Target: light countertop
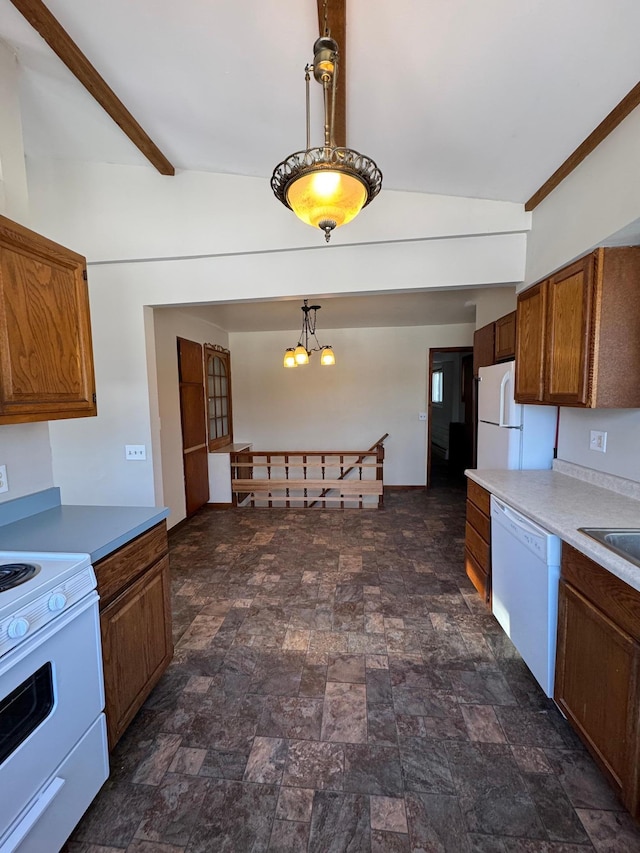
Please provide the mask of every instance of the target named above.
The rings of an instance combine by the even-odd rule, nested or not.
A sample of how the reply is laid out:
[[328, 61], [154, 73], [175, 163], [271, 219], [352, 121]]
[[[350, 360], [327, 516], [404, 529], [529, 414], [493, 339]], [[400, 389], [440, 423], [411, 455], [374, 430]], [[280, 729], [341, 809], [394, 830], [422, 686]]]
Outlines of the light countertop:
[[[589, 472], [588, 479], [581, 479], [579, 466], [563, 465], [568, 473], [574, 466], [577, 475], [571, 476], [558, 470], [530, 471], [471, 469], [465, 472], [468, 477], [509, 505], [586, 555], [640, 592], [640, 568], [579, 531], [579, 527], [640, 528], [640, 500], [594, 483], [599, 479]], [[605, 475], [600, 481], [610, 483], [611, 478]], [[629, 492], [633, 493], [633, 483]]]

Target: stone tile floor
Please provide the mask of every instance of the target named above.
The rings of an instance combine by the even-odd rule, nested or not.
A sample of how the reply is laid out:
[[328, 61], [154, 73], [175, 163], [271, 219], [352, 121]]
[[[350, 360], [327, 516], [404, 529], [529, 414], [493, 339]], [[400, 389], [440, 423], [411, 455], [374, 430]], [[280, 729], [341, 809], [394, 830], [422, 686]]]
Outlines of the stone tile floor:
[[198, 853], [209, 851], [300, 853], [425, 853], [430, 850], [463, 853], [582, 853], [588, 851], [640, 851], [640, 832], [613, 794], [560, 713], [544, 696], [506, 636], [481, 603], [463, 571], [464, 491], [460, 487], [390, 492], [384, 511], [238, 510], [199, 513], [171, 538], [175, 648], [173, 663], [112, 754], [112, 775], [67, 844], [68, 853]]

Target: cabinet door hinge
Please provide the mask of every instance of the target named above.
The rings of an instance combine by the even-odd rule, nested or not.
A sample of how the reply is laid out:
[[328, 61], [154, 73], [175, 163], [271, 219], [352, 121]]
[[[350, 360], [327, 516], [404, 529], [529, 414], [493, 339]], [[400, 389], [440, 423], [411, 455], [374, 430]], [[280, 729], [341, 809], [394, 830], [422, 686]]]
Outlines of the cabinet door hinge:
[[97, 403], [97, 399], [95, 391], [92, 396], [93, 405]]
[[86, 267], [84, 270], [83, 268], [83, 280], [86, 281], [88, 280]]

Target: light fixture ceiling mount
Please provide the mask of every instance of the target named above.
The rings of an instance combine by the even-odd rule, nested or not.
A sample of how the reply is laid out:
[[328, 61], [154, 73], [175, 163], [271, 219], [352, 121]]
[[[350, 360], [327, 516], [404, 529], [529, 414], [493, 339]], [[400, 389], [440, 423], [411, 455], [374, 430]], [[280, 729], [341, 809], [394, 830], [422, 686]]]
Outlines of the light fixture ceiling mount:
[[[317, 312], [321, 306], [317, 305], [309, 306], [306, 298], [301, 309], [303, 313], [303, 321], [300, 336], [296, 347], [290, 347], [285, 350], [283, 367], [295, 367], [308, 364], [312, 352], [321, 352], [320, 361], [323, 366], [335, 365], [335, 357], [332, 347], [327, 345], [321, 346], [316, 336], [317, 320]], [[315, 341], [316, 346], [309, 346]]]
[[[307, 144], [305, 150], [296, 152], [277, 165], [271, 179], [271, 186], [276, 198], [293, 211], [304, 223], [321, 228], [328, 243], [333, 229], [349, 222], [380, 192], [383, 174], [371, 158], [349, 148], [336, 146], [334, 132], [337, 81], [339, 60], [338, 44], [330, 35], [327, 25], [327, 4], [325, 0], [325, 33], [315, 41], [313, 64], [305, 67]], [[324, 146], [315, 147], [310, 146], [310, 105], [309, 88], [311, 71], [323, 88], [324, 112]]]

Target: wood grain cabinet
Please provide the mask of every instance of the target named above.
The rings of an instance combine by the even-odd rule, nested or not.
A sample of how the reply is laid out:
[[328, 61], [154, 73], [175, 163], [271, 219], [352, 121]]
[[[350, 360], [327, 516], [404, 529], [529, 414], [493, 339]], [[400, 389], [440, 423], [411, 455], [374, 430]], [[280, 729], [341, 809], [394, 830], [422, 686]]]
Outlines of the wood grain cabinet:
[[568, 545], [563, 544], [562, 568], [559, 595], [558, 639], [554, 698], [612, 784], [622, 802], [635, 818], [640, 817], [640, 686], [639, 679], [640, 657], [640, 593]]
[[490, 493], [472, 480], [467, 480], [466, 520], [465, 533], [465, 569], [469, 578], [486, 604], [490, 607], [491, 597], [491, 543], [490, 506]]
[[565, 406], [609, 408], [640, 408], [640, 247], [599, 248], [518, 296], [516, 355], [516, 401], [524, 403], [542, 403]]
[[107, 725], [109, 748], [113, 748], [167, 667], [173, 655], [170, 602], [170, 581], [166, 524], [162, 522], [94, 565], [100, 597], [100, 618], [103, 654]]
[[95, 387], [85, 258], [0, 215], [0, 424], [17, 423], [96, 415]]
[[492, 322], [476, 330], [474, 334], [473, 343], [473, 375], [477, 377], [480, 368], [494, 364], [495, 340], [495, 324]]
[[495, 362], [510, 360], [515, 359], [516, 321], [516, 311], [513, 311], [495, 321], [494, 346], [494, 358]]

